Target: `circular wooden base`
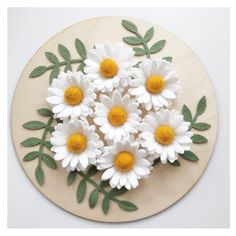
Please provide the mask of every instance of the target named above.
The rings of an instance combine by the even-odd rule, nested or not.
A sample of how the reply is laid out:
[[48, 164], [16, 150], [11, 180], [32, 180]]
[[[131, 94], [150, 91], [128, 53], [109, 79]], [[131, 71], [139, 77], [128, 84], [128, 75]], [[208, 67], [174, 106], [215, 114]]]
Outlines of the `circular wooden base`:
[[[57, 205], [65, 210], [81, 217], [93, 220], [107, 222], [121, 222], [137, 220], [153, 215], [167, 208], [179, 200], [190, 190], [200, 177], [205, 169], [211, 156], [216, 138], [217, 126], [217, 111], [215, 95], [210, 79], [203, 65], [199, 59], [187, 45], [177, 37], [165, 29], [158, 26], [154, 26], [155, 30], [154, 36], [150, 44], [162, 39], [166, 39], [166, 45], [161, 52], [153, 55], [153, 58], [159, 57], [172, 56], [173, 58], [172, 64], [178, 75], [181, 85], [181, 89], [179, 97], [173, 107], [181, 112], [183, 104], [189, 105], [190, 110], [195, 111], [197, 103], [204, 94], [207, 100], [207, 105], [206, 112], [200, 117], [201, 121], [207, 122], [211, 124], [212, 128], [204, 132], [204, 136], [208, 137], [208, 143], [199, 145], [193, 144], [191, 148], [201, 159], [195, 163], [180, 159], [181, 167], [174, 167], [170, 165], [164, 165], [160, 164], [155, 167], [149, 178], [141, 181], [137, 189], [129, 191], [120, 197], [126, 200], [134, 203], [138, 206], [138, 210], [133, 212], [122, 211], [117, 205], [112, 203], [108, 215], [103, 215], [101, 208], [102, 197], [94, 209], [90, 209], [88, 203], [88, 194], [91, 190], [89, 185], [85, 200], [79, 205], [76, 200], [76, 190], [78, 183], [78, 177], [74, 184], [67, 186], [66, 180], [68, 173], [60, 167], [56, 170], [52, 170], [45, 166], [44, 170], [45, 174], [45, 184], [41, 187], [36, 183], [34, 172], [37, 165], [37, 161], [23, 162], [22, 160], [25, 154], [29, 152], [29, 148], [22, 147], [20, 144], [23, 140], [32, 136], [39, 137], [42, 135], [42, 131], [30, 131], [23, 128], [22, 124], [31, 120], [43, 120], [43, 118], [37, 114], [36, 110], [43, 107], [48, 107], [45, 99], [47, 92], [49, 72], [38, 78], [33, 79], [29, 79], [29, 75], [34, 68], [40, 65], [50, 65], [44, 54], [47, 51], [55, 52], [58, 56], [57, 48], [59, 43], [63, 44], [70, 50], [72, 58], [78, 58], [74, 44], [75, 38], [79, 38], [84, 42], [87, 49], [91, 48], [97, 43], [103, 43], [107, 41], [114, 43], [118, 41], [122, 41], [122, 37], [130, 35], [121, 25], [122, 17], [100, 17], [81, 22], [77, 24], [73, 25], [57, 34], [42, 46], [29, 61], [20, 77], [13, 100], [11, 121], [12, 125], [12, 134], [14, 141], [16, 152], [22, 166], [28, 176], [35, 186], [50, 200]], [[131, 19], [138, 27], [140, 32], [143, 34], [154, 24], [143, 20]], [[30, 151], [37, 150], [37, 148], [30, 148]]]

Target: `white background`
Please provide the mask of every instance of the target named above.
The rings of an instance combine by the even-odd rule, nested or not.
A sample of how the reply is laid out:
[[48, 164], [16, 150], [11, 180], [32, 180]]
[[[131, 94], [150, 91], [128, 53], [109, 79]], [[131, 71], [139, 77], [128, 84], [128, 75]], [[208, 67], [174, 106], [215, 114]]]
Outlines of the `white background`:
[[64, 211], [53, 204], [35, 189], [24, 173], [18, 161], [14, 151], [9, 128], [8, 175], [8, 227], [15, 227], [168, 227], [229, 227], [229, 221], [229, 10], [221, 8], [198, 8], [191, 9], [185, 8], [138, 8], [118, 8], [114, 9], [106, 8], [91, 8], [87, 9], [75, 8], [46, 8], [29, 9], [9, 9], [8, 16], [8, 110], [10, 115], [11, 101], [17, 81], [26, 63], [38, 48], [53, 35], [64, 28], [81, 20], [98, 16], [109, 15], [119, 15], [130, 16], [152, 21], [168, 29], [183, 39], [195, 52], [200, 58], [206, 67], [214, 85], [218, 101], [219, 117], [219, 126], [216, 146], [210, 163], [201, 179], [185, 197], [173, 206], [159, 214], [143, 220], [122, 224], [107, 224], [94, 222], [82, 219]]

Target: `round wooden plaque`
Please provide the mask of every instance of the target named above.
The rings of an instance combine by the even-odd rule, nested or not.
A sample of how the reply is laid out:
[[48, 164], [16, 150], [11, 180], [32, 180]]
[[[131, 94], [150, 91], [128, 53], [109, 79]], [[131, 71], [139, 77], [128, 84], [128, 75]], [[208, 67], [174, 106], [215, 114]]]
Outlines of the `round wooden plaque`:
[[123, 37], [132, 35], [122, 27], [121, 22], [124, 17], [101, 17], [80, 22], [65, 29], [54, 36], [41, 47], [29, 61], [20, 77], [15, 93], [12, 105], [11, 123], [12, 125], [12, 134], [17, 155], [22, 166], [29, 178], [38, 190], [54, 203], [65, 210], [76, 215], [87, 219], [105, 222], [121, 222], [137, 220], [156, 214], [169, 207], [183, 197], [193, 186], [199, 179], [206, 167], [213, 151], [217, 130], [217, 110], [215, 93], [208, 75], [203, 65], [199, 59], [189, 47], [180, 39], [165, 29], [146, 21], [137, 19], [125, 18], [134, 22], [138, 27], [142, 35], [152, 26], [154, 26], [155, 32], [150, 44], [162, 39], [166, 39], [166, 44], [163, 50], [156, 54], [153, 54], [152, 58], [169, 56], [173, 57], [172, 64], [178, 75], [181, 85], [181, 90], [178, 98], [173, 107], [180, 111], [185, 103], [195, 113], [196, 107], [199, 100], [205, 94], [207, 103], [206, 111], [199, 117], [199, 121], [203, 121], [211, 124], [211, 128], [204, 132], [204, 136], [208, 138], [208, 143], [199, 145], [192, 143], [191, 150], [199, 156], [199, 162], [190, 162], [180, 158], [181, 167], [177, 167], [159, 164], [152, 171], [149, 178], [141, 181], [139, 187], [124, 194], [120, 198], [134, 203], [138, 206], [138, 210], [131, 212], [122, 211], [116, 204], [111, 203], [108, 214], [104, 215], [101, 209], [102, 197], [99, 198], [99, 202], [94, 209], [90, 209], [88, 203], [88, 198], [92, 188], [88, 185], [87, 193], [83, 202], [78, 204], [76, 198], [76, 189], [79, 181], [79, 177], [71, 186], [67, 185], [67, 171], [61, 167], [59, 162], [56, 171], [44, 166], [45, 178], [45, 182], [42, 187], [37, 184], [34, 174], [37, 164], [37, 160], [27, 162], [23, 162], [24, 155], [30, 151], [37, 150], [38, 147], [32, 148], [22, 147], [20, 144], [23, 140], [32, 136], [41, 137], [43, 130], [33, 131], [26, 130], [21, 126], [26, 122], [32, 120], [40, 120], [44, 121], [42, 116], [38, 115], [36, 110], [43, 107], [49, 107], [45, 101], [49, 84], [49, 71], [38, 78], [30, 79], [29, 76], [32, 70], [40, 65], [50, 65], [45, 56], [46, 51], [54, 52], [58, 56], [57, 48], [59, 44], [63, 44], [70, 50], [72, 58], [79, 58], [73, 43], [77, 37], [83, 41], [87, 49], [91, 49], [96, 43], [103, 43], [107, 41], [114, 43], [121, 41]]

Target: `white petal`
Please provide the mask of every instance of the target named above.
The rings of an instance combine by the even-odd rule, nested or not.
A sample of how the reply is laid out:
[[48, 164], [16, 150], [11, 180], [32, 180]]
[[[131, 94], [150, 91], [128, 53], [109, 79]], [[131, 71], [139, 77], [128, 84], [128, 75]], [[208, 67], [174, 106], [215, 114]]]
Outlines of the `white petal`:
[[115, 167], [113, 167], [111, 168], [106, 170], [103, 174], [101, 178], [103, 181], [110, 179], [114, 174], [116, 170]]

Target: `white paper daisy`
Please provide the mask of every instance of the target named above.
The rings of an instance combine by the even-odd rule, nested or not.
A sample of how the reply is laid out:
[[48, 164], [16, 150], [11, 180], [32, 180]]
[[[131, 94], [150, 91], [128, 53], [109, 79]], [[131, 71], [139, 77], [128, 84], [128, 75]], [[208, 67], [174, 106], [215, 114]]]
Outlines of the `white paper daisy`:
[[55, 126], [55, 130], [52, 134], [51, 140], [50, 141], [53, 146], [51, 150], [55, 152], [54, 159], [58, 161], [62, 160], [62, 167], [67, 169], [71, 171], [76, 169], [79, 171], [84, 171], [88, 166], [92, 164], [92, 165], [96, 164], [96, 157], [102, 154], [101, 148], [103, 147], [103, 142], [99, 138], [99, 137], [95, 132], [95, 126], [89, 126], [87, 121], [79, 121], [75, 119], [68, 122], [66, 120], [62, 123]]
[[107, 169], [106, 170], [101, 177], [103, 181], [108, 180], [112, 188], [116, 188], [120, 189], [123, 186], [128, 189], [135, 188], [139, 185], [138, 180], [142, 178], [147, 178], [150, 172], [151, 166], [150, 162], [146, 158], [147, 154], [145, 150], [139, 148], [139, 143], [136, 142], [132, 143], [127, 140], [122, 142], [117, 142], [112, 146], [104, 147], [105, 152], [102, 156], [97, 159], [97, 168], [101, 170]]
[[115, 88], [120, 89], [118, 90], [123, 91], [123, 88], [127, 86], [130, 78], [131, 68], [135, 64], [134, 57], [134, 53], [133, 49], [129, 47], [125, 47], [123, 43], [118, 43], [113, 46], [109, 43], [105, 43], [104, 45], [95, 45], [95, 48], [89, 51], [87, 59], [85, 61], [86, 66], [85, 66], [84, 70], [87, 74], [87, 78], [92, 81], [96, 89], [102, 92], [111, 92]]
[[132, 88], [129, 91], [131, 95], [135, 96], [138, 102], [140, 103], [149, 111], [152, 107], [157, 110], [160, 108], [164, 107], [168, 108], [172, 103], [172, 101], [176, 98], [179, 87], [179, 82], [174, 71], [171, 70], [169, 62], [161, 59], [157, 60], [157, 59], [152, 60], [148, 59], [143, 62], [139, 64], [139, 68], [132, 68], [132, 78], [129, 83]]
[[183, 154], [185, 151], [190, 150], [190, 146], [188, 145], [192, 143], [191, 137], [193, 134], [192, 132], [188, 131], [190, 123], [183, 120], [183, 116], [179, 114], [180, 113], [172, 109], [171, 111], [162, 109], [158, 112], [149, 112], [149, 114], [145, 116], [140, 126], [141, 134], [139, 135], [141, 139], [141, 145], [147, 150], [150, 155], [155, 155], [150, 158], [155, 159], [160, 157], [161, 163], [166, 163], [168, 159], [172, 163], [178, 159], [178, 154]]
[[92, 115], [93, 111], [91, 107], [94, 105], [94, 99], [96, 98], [96, 94], [93, 92], [93, 88], [91, 83], [84, 76], [81, 72], [71, 73], [73, 72], [66, 72], [68, 73], [61, 72], [58, 77], [58, 79], [54, 79], [51, 86], [48, 89], [48, 95], [46, 100], [52, 107], [52, 111], [55, 115], [55, 118], [59, 118], [63, 119], [71, 117], [72, 118], [77, 117], [83, 119], [89, 115]]
[[128, 94], [122, 97], [120, 92], [116, 89], [113, 93], [111, 98], [105, 95], [101, 94], [100, 99], [101, 103], [96, 103], [95, 108], [95, 116], [94, 120], [95, 124], [100, 125], [100, 131], [105, 134], [105, 139], [117, 141], [125, 137], [129, 138], [131, 134], [139, 132], [137, 128], [141, 120], [140, 116], [141, 112], [138, 108], [138, 103], [133, 100], [131, 100]]

